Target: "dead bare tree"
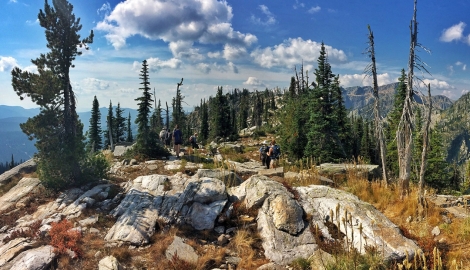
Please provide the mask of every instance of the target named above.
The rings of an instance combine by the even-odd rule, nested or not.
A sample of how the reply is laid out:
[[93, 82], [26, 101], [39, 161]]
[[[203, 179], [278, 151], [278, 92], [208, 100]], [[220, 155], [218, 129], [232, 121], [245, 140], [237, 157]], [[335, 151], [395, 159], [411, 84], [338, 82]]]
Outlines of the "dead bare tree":
[[426, 123], [423, 132], [423, 145], [421, 157], [421, 165], [419, 177], [418, 190], [418, 215], [422, 216], [423, 212], [427, 208], [427, 204], [425, 200], [423, 187], [424, 185], [424, 176], [427, 166], [427, 161], [426, 163], [427, 158], [429, 138], [429, 129], [431, 121], [431, 114], [432, 106], [431, 91], [430, 84], [428, 84], [428, 102], [426, 118]]
[[370, 26], [368, 25], [369, 34], [368, 37], [368, 43], [369, 45], [366, 51], [371, 60], [371, 62], [364, 71], [367, 76], [372, 76], [373, 84], [374, 110], [375, 134], [379, 142], [380, 153], [382, 164], [382, 168], [383, 180], [386, 185], [389, 185], [386, 166], [386, 148], [383, 131], [383, 123], [380, 114], [380, 109], [378, 88], [376, 64], [374, 42], [374, 36]]

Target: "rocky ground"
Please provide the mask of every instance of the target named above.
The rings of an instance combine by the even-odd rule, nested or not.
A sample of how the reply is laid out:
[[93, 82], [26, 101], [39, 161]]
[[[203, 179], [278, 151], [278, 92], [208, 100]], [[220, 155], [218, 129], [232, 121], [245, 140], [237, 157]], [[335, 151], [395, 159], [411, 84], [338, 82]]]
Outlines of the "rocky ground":
[[[0, 188], [4, 189], [0, 201], [0, 269], [212, 269], [285, 269], [297, 258], [309, 258], [315, 269], [321, 269], [331, 257], [324, 243], [341, 237], [347, 247], [354, 247], [361, 253], [369, 246], [381, 247], [384, 260], [401, 260], [421, 249], [415, 242], [403, 236], [398, 227], [371, 205], [361, 201], [355, 195], [330, 187], [332, 181], [324, 177], [318, 181], [325, 184], [296, 187], [288, 186], [283, 178], [302, 178], [301, 174], [285, 171], [281, 168], [267, 170], [256, 160], [233, 161], [224, 159], [220, 153], [205, 157], [202, 149], [197, 156], [187, 153], [184, 159], [171, 158], [139, 162], [116, 157], [108, 178], [96, 183], [55, 194], [43, 189], [34, 174], [34, 163], [28, 162], [0, 176]], [[62, 251], [52, 245], [58, 224], [65, 219], [71, 222], [64, 232], [70, 242], [78, 234], [76, 245], [65, 247]], [[238, 144], [228, 144], [222, 147], [242, 152]], [[463, 209], [456, 203], [450, 203], [446, 209]], [[364, 168], [368, 174], [373, 174], [376, 167]], [[119, 155], [124, 150], [117, 148], [114, 154]], [[469, 215], [464, 211], [459, 211], [463, 218]], [[332, 166], [332, 170], [345, 169]], [[251, 156], [256, 159], [256, 149]]]

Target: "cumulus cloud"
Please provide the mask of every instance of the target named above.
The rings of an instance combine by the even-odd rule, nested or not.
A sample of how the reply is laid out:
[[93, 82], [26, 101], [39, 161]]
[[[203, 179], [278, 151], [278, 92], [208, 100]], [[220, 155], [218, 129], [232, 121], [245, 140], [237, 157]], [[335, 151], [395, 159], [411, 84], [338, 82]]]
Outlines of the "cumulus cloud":
[[313, 14], [318, 12], [322, 9], [321, 8], [320, 6], [315, 6], [317, 7], [311, 7], [308, 11], [308, 13]]
[[8, 56], [0, 56], [0, 72], [8, 72], [12, 70], [14, 68], [12, 67], [18, 66], [18, 64], [15, 58]]
[[234, 46], [227, 44], [224, 47], [223, 53], [223, 57], [227, 60], [234, 60], [239, 59], [247, 55], [248, 55], [246, 48], [238, 46]]
[[181, 58], [189, 59], [194, 61], [201, 60], [205, 57], [204, 56], [200, 54], [198, 49], [192, 47], [193, 43], [194, 42], [188, 41], [178, 41], [174, 42], [170, 42], [169, 47], [174, 57]]
[[111, 10], [111, 6], [109, 2], [104, 3], [97, 11], [98, 16], [99, 15], [101, 14], [105, 14], [106, 16], [109, 15], [109, 14]]
[[470, 90], [466, 89], [463, 89], [461, 92], [462, 95], [466, 94], [470, 92]]
[[259, 8], [264, 15], [266, 16], [266, 20], [262, 20], [262, 19], [257, 17], [253, 15], [251, 16], [251, 20], [255, 23], [262, 25], [266, 25], [266, 26], [275, 24], [276, 22], [275, 15], [270, 12], [268, 7], [264, 5], [259, 5]]
[[177, 0], [172, 1], [154, 0], [127, 0], [116, 5], [109, 15], [105, 16], [104, 20], [97, 24], [97, 29], [106, 32], [106, 39], [117, 49], [121, 48], [126, 45], [126, 39], [134, 35], [138, 35], [152, 40], [156, 40], [160, 39], [166, 42], [191, 41], [191, 42], [198, 41], [202, 43], [210, 43], [221, 44], [228, 43], [248, 46], [258, 41], [254, 35], [241, 33], [233, 29], [230, 22], [233, 16], [231, 6], [225, 1], [210, 0], [204, 1], [199, 1]]
[[211, 70], [210, 66], [206, 63], [199, 63], [196, 67], [199, 71], [205, 74], [208, 74]]
[[[260, 48], [256, 49], [250, 54], [254, 61], [256, 63], [263, 67], [269, 68], [274, 67], [286, 67], [290, 68], [303, 62], [306, 65], [311, 65], [317, 61], [321, 47], [321, 43], [309, 40], [304, 40], [300, 38], [291, 38], [278, 45], [261, 49]], [[347, 60], [346, 54], [341, 50], [336, 49], [330, 46], [325, 45], [328, 54], [328, 58], [331, 63], [338, 62], [343, 62]]]
[[182, 64], [181, 60], [174, 58], [172, 58], [168, 60], [162, 60], [158, 58], [150, 58], [146, 60], [149, 68], [149, 71], [154, 72], [158, 71], [165, 68], [176, 69], [180, 68], [181, 64]]
[[221, 52], [217, 51], [218, 52], [208, 52], [207, 55], [209, 58], [217, 58], [221, 57]]
[[[445, 89], [443, 90], [453, 89], [454, 87], [450, 85], [450, 84], [445, 81], [441, 81], [436, 79], [431, 80], [427, 79], [424, 79], [423, 82], [426, 85], [430, 84], [432, 90], [433, 89]], [[422, 86], [421, 84], [420, 86]]]
[[461, 40], [463, 37], [463, 31], [466, 26], [467, 25], [463, 22], [461, 22], [457, 24], [452, 26], [449, 28], [444, 30], [441, 35], [440, 40], [444, 42], [450, 42], [456, 40]]
[[264, 82], [263, 84], [257, 77], [248, 77], [248, 79], [244, 82], [243, 83], [244, 85], [257, 86], [264, 86]]
[[231, 62], [230, 61], [227, 65], [230, 70], [234, 73], [239, 73], [238, 67], [234, 64]]
[[[372, 78], [369, 76], [364, 75], [366, 74], [348, 74], [344, 75], [340, 75], [340, 82], [341, 86], [345, 87], [360, 86], [372, 86]], [[379, 86], [388, 84], [392, 83], [395, 79], [392, 79], [388, 73], [384, 73], [382, 74], [378, 74], [377, 77], [377, 82]]]

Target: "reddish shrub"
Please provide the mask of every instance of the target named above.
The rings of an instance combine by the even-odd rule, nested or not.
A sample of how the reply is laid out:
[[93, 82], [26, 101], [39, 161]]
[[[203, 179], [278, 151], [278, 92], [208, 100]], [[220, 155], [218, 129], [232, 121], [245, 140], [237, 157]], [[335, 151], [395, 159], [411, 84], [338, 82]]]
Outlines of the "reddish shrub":
[[65, 219], [64, 219], [57, 223], [53, 222], [51, 225], [51, 228], [49, 232], [51, 239], [50, 244], [55, 248], [53, 252], [60, 254], [67, 254], [67, 250], [71, 250], [74, 251], [77, 257], [82, 257], [83, 253], [79, 246], [82, 236], [80, 232], [75, 230], [71, 230], [73, 226], [71, 222]]

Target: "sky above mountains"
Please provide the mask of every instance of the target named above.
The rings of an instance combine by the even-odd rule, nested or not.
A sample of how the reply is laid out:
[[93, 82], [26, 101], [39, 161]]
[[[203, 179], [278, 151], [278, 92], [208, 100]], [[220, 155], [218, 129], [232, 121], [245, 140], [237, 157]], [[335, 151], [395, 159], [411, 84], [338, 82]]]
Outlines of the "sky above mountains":
[[[171, 99], [175, 95], [177, 83], [184, 78], [181, 88], [187, 106], [197, 106], [203, 98], [215, 95], [218, 85], [226, 91], [236, 88], [258, 90], [289, 87], [290, 78], [302, 63], [309, 72], [310, 80], [314, 80], [313, 72], [317, 62], [321, 42], [325, 43], [333, 73], [339, 74], [342, 87], [370, 85], [370, 78], [364, 78], [364, 71], [370, 60], [364, 53], [367, 47], [368, 23], [373, 29], [380, 85], [396, 82], [402, 68], [407, 69], [410, 40], [409, 26], [413, 13], [413, 0], [352, 0], [320, 1], [282, 0], [224, 0], [132, 0], [122, 1], [72, 0], [75, 15], [81, 18], [82, 27], [81, 35], [85, 38], [93, 28], [95, 39], [89, 50], [75, 60], [75, 68], [71, 70], [72, 85], [78, 100], [78, 111], [91, 110], [94, 94], [102, 106], [120, 103], [121, 107], [138, 108], [135, 99], [141, 95], [139, 74], [144, 58], [149, 64], [151, 89], [155, 89], [156, 99], [171, 106]], [[455, 99], [470, 90], [470, 65], [470, 30], [469, 24], [470, 1], [466, 0], [419, 0], [418, 5], [418, 42], [431, 52], [419, 48], [418, 54], [432, 75], [416, 72], [425, 82], [430, 83], [433, 95], [442, 94]], [[1, 0], [0, 5], [0, 104], [22, 106], [26, 108], [38, 107], [29, 100], [20, 101], [11, 87], [11, 69], [15, 66], [35, 72], [30, 60], [47, 51], [44, 33], [37, 20], [38, 11], [44, 8], [44, 2], [36, 0]]]

